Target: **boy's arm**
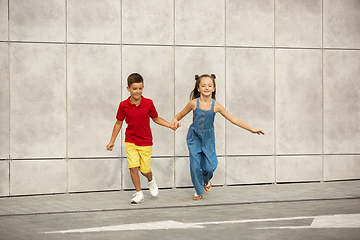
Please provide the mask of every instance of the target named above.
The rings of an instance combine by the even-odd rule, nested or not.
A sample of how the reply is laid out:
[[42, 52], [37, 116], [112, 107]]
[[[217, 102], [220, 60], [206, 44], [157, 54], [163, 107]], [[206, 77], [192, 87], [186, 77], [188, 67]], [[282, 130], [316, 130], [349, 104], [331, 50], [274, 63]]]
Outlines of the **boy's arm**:
[[155, 117], [157, 118], [152, 118], [153, 121], [158, 124], [162, 126], [167, 127], [173, 130], [175, 130], [177, 129], [168, 122], [162, 118], [160, 117]]
[[124, 121], [121, 121], [117, 120], [115, 124], [114, 125], [114, 126], [110, 142], [109, 143], [106, 147], [106, 148], [108, 151], [112, 151], [112, 150], [114, 146], [115, 141], [119, 132], [120, 132], [123, 122]]

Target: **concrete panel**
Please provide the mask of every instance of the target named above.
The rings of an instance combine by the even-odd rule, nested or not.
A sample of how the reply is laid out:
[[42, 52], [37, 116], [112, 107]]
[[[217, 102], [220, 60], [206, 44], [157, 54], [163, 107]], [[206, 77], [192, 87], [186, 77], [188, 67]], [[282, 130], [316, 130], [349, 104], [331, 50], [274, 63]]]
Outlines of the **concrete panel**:
[[66, 27], [65, 0], [49, 0], [45, 1], [41, 0], [29, 0], [25, 1], [21, 0], [11, 0], [9, 5], [10, 11], [10, 40], [26, 41], [47, 42], [51, 41], [62, 42], [66, 40]]
[[5, 41], [8, 40], [8, 0], [0, 0], [0, 39], [1, 41]]
[[177, 45], [181, 44], [192, 45], [225, 45], [225, 1], [211, 0], [177, 0], [175, 3], [175, 41]]
[[175, 160], [175, 187], [192, 187], [193, 185], [191, 180], [190, 169], [190, 162], [189, 157], [177, 157]]
[[11, 44], [10, 47], [10, 116], [11, 120], [10, 127], [10, 154], [11, 158], [35, 158], [66, 157], [66, 92], [65, 61], [65, 46], [61, 45], [45, 44]]
[[218, 157], [218, 166], [214, 173], [213, 179], [211, 180], [212, 184], [213, 185], [217, 185], [222, 186], [226, 184], [226, 177], [225, 179], [226, 173], [226, 164], [225, 157]]
[[275, 0], [275, 46], [298, 47], [315, 47], [320, 48], [322, 45], [322, 26], [321, 28], [322, 20], [322, 0]]
[[344, 156], [338, 155], [336, 155], [331, 156], [325, 156], [324, 159], [324, 181], [339, 180], [356, 179], [360, 179], [360, 156], [358, 155], [348, 155]]
[[351, 51], [325, 51], [324, 54], [324, 137], [325, 153], [360, 153], [360, 127], [359, 123], [360, 115], [360, 51]]
[[8, 161], [0, 160], [0, 196], [9, 196], [9, 163]]
[[[153, 47], [131, 46], [124, 46], [123, 49], [122, 80], [123, 88], [123, 100], [127, 99], [130, 95], [126, 88], [127, 84], [127, 77], [132, 73], [136, 72], [142, 75], [144, 82], [144, 87], [143, 96], [152, 99], [160, 117], [164, 119], [170, 123], [174, 116], [174, 81], [173, 77], [174, 71], [174, 51], [172, 47]], [[150, 120], [153, 138], [153, 156], [172, 156], [174, 153], [174, 133], [171, 129], [159, 125]], [[125, 123], [123, 129], [125, 130], [126, 125]], [[125, 156], [125, 150], [122, 155]]]
[[[189, 157], [180, 157], [175, 159], [175, 187], [193, 187], [192, 180], [191, 182], [190, 166]], [[225, 185], [225, 158], [223, 157], [218, 157], [218, 166], [214, 173], [213, 178], [211, 181], [213, 186], [214, 185]]]
[[24, 195], [39, 194], [62, 193], [66, 193], [67, 181], [66, 160], [17, 160], [10, 162], [10, 195]]
[[[159, 188], [170, 188], [174, 187], [174, 158], [152, 158], [151, 165], [151, 169], [154, 177]], [[128, 163], [126, 158], [122, 159], [123, 163], [122, 172], [122, 179], [123, 189], [135, 189], [131, 179], [130, 174], [128, 167]], [[139, 172], [142, 190], [148, 189], [148, 181], [146, 177], [145, 177]]]
[[281, 154], [294, 153], [322, 153], [322, 52], [319, 50], [276, 50], [276, 57], [276, 135], [276, 152]]
[[95, 191], [110, 190], [117, 190], [121, 188], [121, 159], [71, 159], [68, 162], [68, 191], [71, 192]]
[[273, 154], [274, 150], [274, 69], [274, 52], [270, 49], [233, 49], [229, 48], [226, 54], [226, 73], [226, 105], [223, 105], [230, 114], [238, 118], [252, 127], [263, 130], [266, 136], [253, 134], [235, 125], [226, 120], [226, 153], [231, 155], [254, 154]]
[[276, 160], [276, 182], [294, 182], [315, 181], [322, 181], [322, 156], [278, 156]]
[[0, 123], [1, 121], [0, 128], [0, 159], [5, 159], [9, 157], [9, 60], [8, 56], [9, 50], [7, 43], [0, 43], [0, 80], [1, 78], [0, 85]]
[[67, 1], [68, 33], [68, 42], [82, 42], [109, 43], [115, 43], [119, 44], [121, 40], [121, 15], [120, 4], [121, 0], [104, 0], [100, 1], [94, 0], [79, 0], [75, 1]]
[[235, 184], [242, 184], [265, 183], [271, 183], [275, 182], [275, 168], [274, 157], [270, 156], [256, 156], [252, 157], [248, 156], [246, 157], [228, 157], [226, 161], [226, 182], [228, 185]]
[[174, 158], [153, 158], [151, 164], [152, 171], [157, 183], [158, 187], [161, 188], [170, 188], [174, 187]]
[[255, 0], [251, 1], [243, 0], [228, 0], [226, 3], [226, 45], [237, 46], [274, 46], [274, 0]]
[[173, 44], [174, 40], [174, 16], [173, 1], [163, 0], [155, 0], [151, 1], [143, 0], [138, 1], [128, 0], [122, 0], [122, 14], [123, 24], [122, 33], [123, 43], [150, 44]]
[[105, 146], [109, 142], [112, 132], [113, 126], [116, 120], [116, 113], [121, 97], [121, 73], [120, 46], [88, 45], [69, 45], [67, 51], [68, 62], [67, 66], [68, 70], [68, 78], [67, 82], [68, 90], [67, 94], [68, 98], [68, 156], [71, 158], [77, 157], [102, 156], [119, 156], [120, 152], [121, 139], [116, 141], [116, 146], [112, 152], [106, 151]]
[[[175, 114], [178, 114], [187, 104], [190, 101], [189, 96], [195, 85], [195, 75], [210, 74], [216, 74], [216, 101], [223, 105], [225, 104], [225, 53], [224, 49], [218, 48], [203, 48], [183, 47], [179, 47], [175, 49], [175, 100]], [[186, 137], [188, 129], [192, 122], [193, 114], [191, 111], [181, 120], [182, 126], [176, 131], [175, 138], [175, 156], [188, 156], [188, 150], [186, 142]], [[225, 154], [225, 120], [219, 113], [215, 117], [215, 129], [216, 147], [217, 155], [221, 155]]]
[[358, 0], [349, 0], [345, 1], [341, 0], [324, 0], [323, 3], [324, 8], [323, 12], [323, 17], [324, 47], [331, 48], [329, 47], [342, 48], [360, 48], [360, 9], [360, 5]]

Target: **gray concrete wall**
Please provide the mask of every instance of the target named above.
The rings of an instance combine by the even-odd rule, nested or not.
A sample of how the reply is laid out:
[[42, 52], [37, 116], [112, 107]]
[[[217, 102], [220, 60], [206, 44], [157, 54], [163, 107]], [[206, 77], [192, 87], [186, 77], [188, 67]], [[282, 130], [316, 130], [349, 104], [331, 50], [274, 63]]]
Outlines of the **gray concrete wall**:
[[[105, 147], [109, 140], [119, 102], [127, 97], [126, 78], [132, 72], [140, 72], [145, 80], [144, 96], [152, 98], [161, 117], [169, 121], [187, 104], [189, 94], [193, 87], [195, 74], [214, 73], [217, 77], [217, 100], [232, 114], [252, 126], [266, 132], [265, 136], [256, 136], [233, 125], [219, 114], [216, 118], [216, 140], [219, 165], [212, 183], [219, 185], [342, 180], [360, 178], [360, 0], [352, 0], [141, 0], [0, 0], [0, 196], [127, 189], [132, 188], [123, 145], [124, 131], [120, 134], [113, 152], [106, 152]], [[191, 186], [188, 155], [185, 138], [193, 114], [189, 114], [182, 121], [183, 125], [176, 133], [152, 123], [154, 141], [152, 167], [159, 186], [163, 188]]]

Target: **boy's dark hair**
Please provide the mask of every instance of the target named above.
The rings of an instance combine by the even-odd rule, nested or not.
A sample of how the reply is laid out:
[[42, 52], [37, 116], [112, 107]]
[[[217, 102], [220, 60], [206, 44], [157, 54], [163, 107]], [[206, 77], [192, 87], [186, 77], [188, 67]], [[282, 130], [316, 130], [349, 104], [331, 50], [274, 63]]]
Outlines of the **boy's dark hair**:
[[200, 97], [200, 91], [199, 93], [198, 88], [200, 84], [201, 78], [205, 77], [209, 77], [213, 80], [213, 84], [215, 88], [215, 90], [212, 94], [212, 98], [215, 100], [216, 100], [216, 96], [215, 98], [216, 92], [216, 85], [215, 80], [216, 76], [214, 74], [208, 75], [209, 74], [204, 74], [200, 76], [199, 75], [195, 75], [195, 79], [196, 81], [195, 86], [193, 90], [190, 94], [190, 100], [196, 99], [196, 98]]
[[127, 79], [128, 88], [129, 87], [130, 87], [132, 83], [142, 83], [144, 82], [143, 78], [140, 74], [136, 73], [133, 73], [129, 75]]

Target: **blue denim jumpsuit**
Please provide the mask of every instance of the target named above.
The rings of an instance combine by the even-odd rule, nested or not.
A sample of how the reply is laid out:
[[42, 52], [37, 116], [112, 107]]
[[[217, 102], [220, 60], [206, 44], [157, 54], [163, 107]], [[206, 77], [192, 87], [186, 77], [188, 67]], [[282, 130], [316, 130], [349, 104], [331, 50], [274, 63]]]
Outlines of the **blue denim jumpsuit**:
[[193, 112], [193, 123], [190, 125], [187, 136], [187, 143], [189, 151], [190, 161], [190, 169], [192, 182], [198, 195], [203, 194], [203, 183], [208, 184], [209, 180], [213, 177], [213, 173], [217, 167], [218, 163], [217, 157], [215, 149], [215, 142], [214, 121], [215, 115], [214, 111], [215, 99], [212, 100], [212, 105], [211, 110], [206, 111], [199, 108], [199, 98], [197, 98], [196, 103], [196, 108]]

